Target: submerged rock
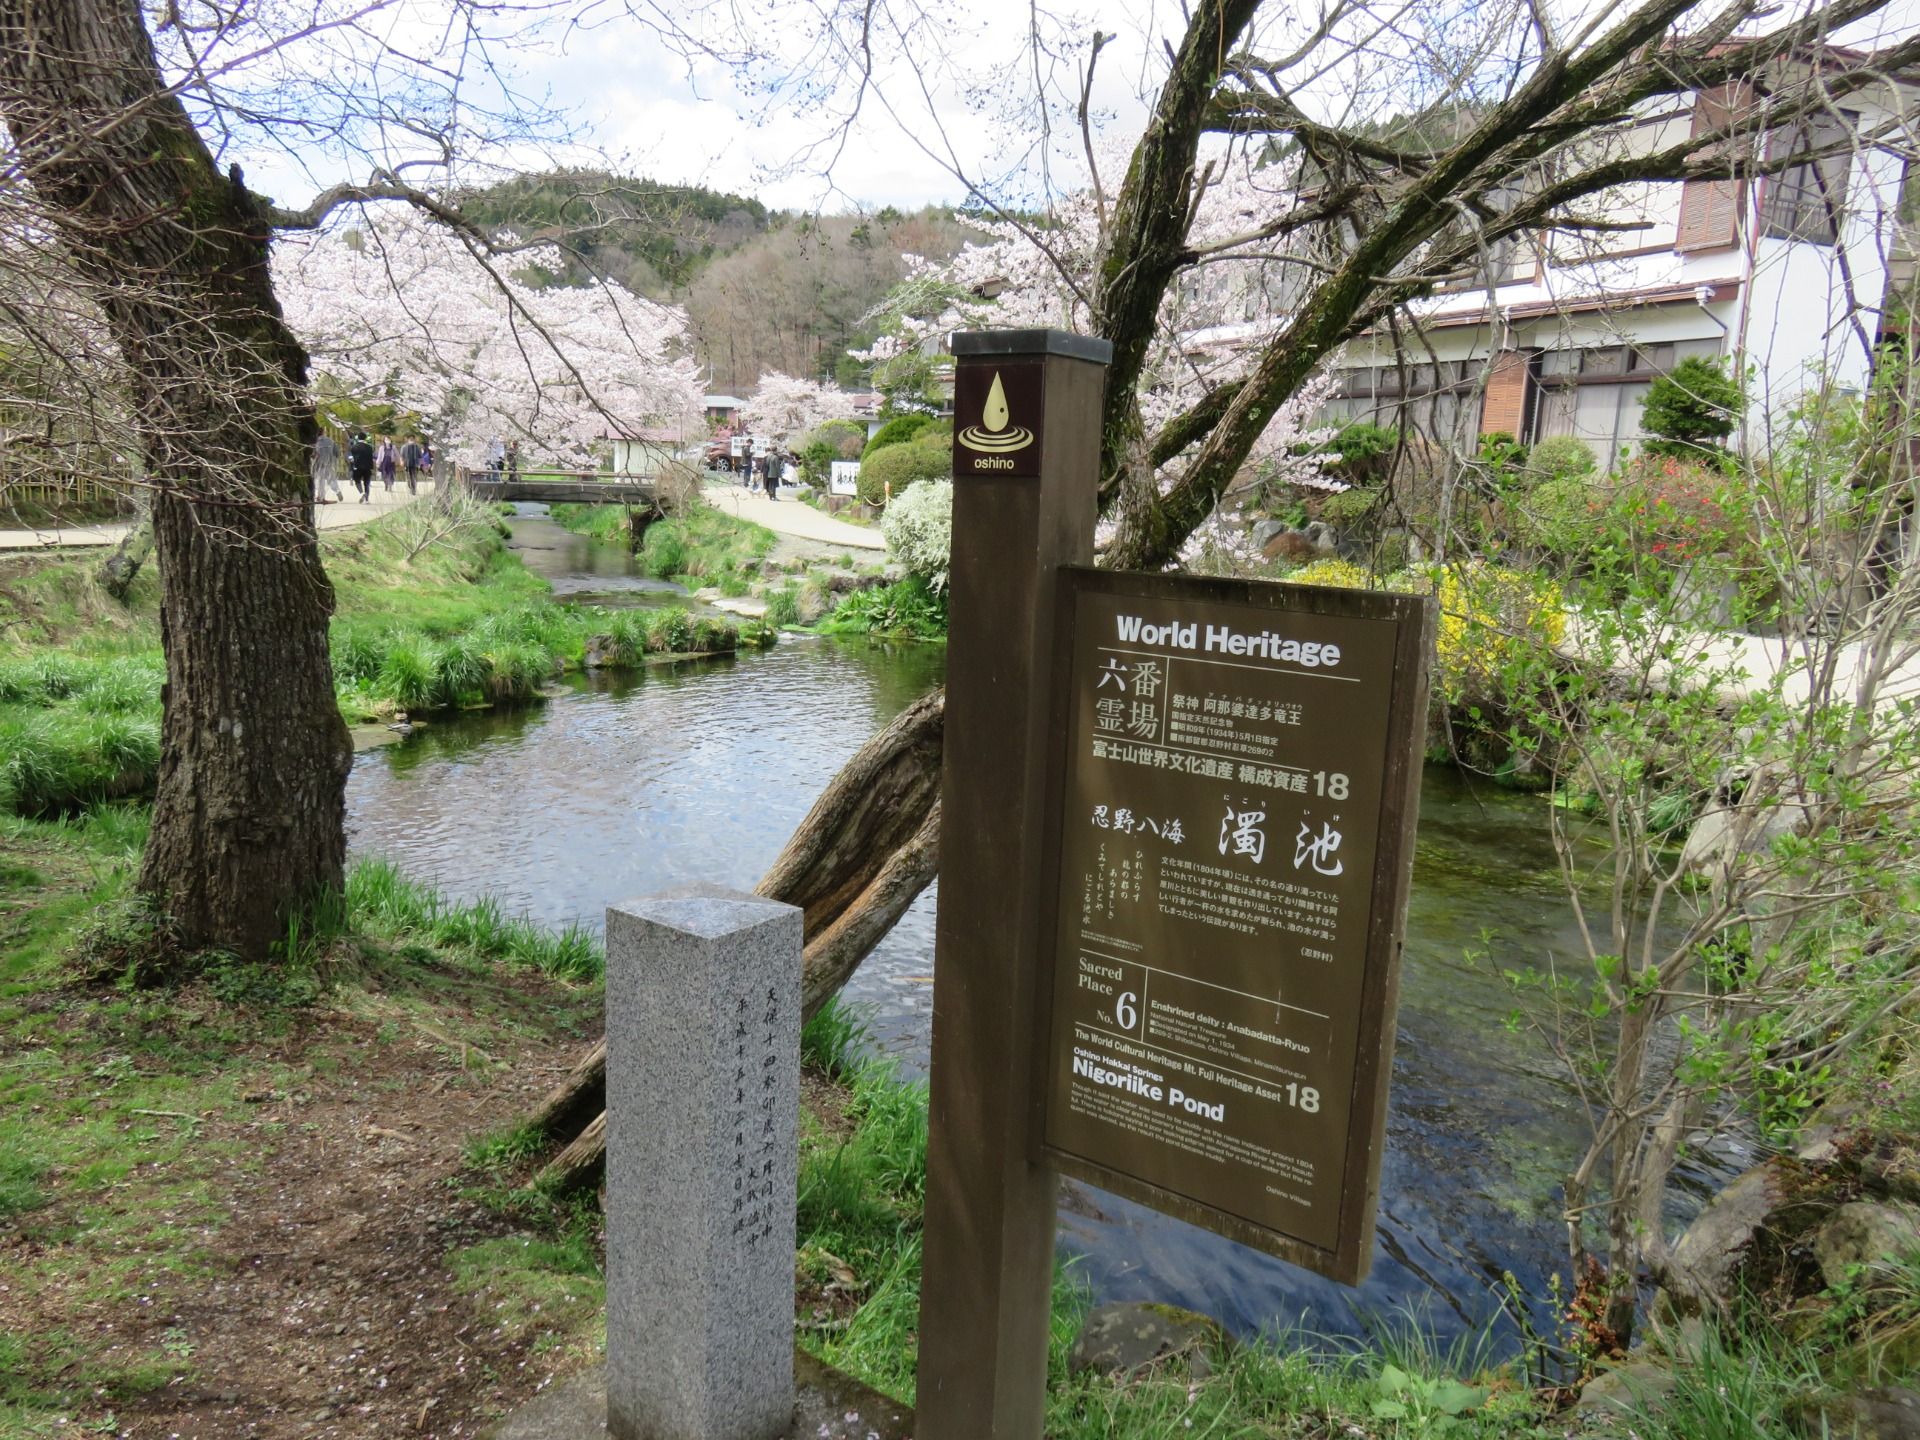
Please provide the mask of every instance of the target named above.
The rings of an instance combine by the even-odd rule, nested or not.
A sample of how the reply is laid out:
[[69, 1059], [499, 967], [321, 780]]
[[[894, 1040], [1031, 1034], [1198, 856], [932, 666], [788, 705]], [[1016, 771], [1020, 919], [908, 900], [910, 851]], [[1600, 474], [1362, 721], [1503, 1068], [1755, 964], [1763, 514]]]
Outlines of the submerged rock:
[[1099, 1306], [1089, 1313], [1069, 1353], [1069, 1372], [1076, 1375], [1090, 1371], [1102, 1374], [1125, 1376], [1175, 1356], [1183, 1359], [1193, 1376], [1211, 1374], [1210, 1351], [1231, 1342], [1220, 1324], [1204, 1314], [1170, 1305], [1145, 1302], [1127, 1302]]

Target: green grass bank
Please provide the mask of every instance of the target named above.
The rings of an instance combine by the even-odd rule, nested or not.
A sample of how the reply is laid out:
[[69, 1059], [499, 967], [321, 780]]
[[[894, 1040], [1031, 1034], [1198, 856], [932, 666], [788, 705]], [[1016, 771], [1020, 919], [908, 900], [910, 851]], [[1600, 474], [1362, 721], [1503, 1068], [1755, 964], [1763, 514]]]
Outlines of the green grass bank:
[[[589, 664], [618, 669], [771, 642], [770, 630], [693, 616], [680, 609], [617, 611], [552, 603], [545, 584], [508, 551], [499, 513], [482, 505], [438, 506], [423, 502], [361, 527], [322, 533], [322, 552], [337, 595], [331, 640], [338, 704], [349, 721], [532, 702], [561, 675]], [[124, 605], [108, 596], [95, 580], [98, 553], [0, 559], [0, 811], [41, 815], [149, 792], [158, 765], [161, 682], [157, 578], [147, 568]]]
[[[695, 498], [678, 515], [650, 523], [635, 554], [647, 575], [697, 589], [713, 585], [729, 598], [748, 594], [777, 543], [775, 531], [726, 513]], [[612, 505], [555, 504], [549, 508], [552, 519], [565, 528], [610, 543], [631, 544], [627, 507]]]

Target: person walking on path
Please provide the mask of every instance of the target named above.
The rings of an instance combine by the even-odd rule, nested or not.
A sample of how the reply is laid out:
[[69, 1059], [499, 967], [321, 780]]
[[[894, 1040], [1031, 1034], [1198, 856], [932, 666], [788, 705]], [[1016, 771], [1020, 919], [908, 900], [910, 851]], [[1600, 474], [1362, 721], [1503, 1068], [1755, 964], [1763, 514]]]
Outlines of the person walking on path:
[[324, 491], [330, 489], [335, 503], [341, 499], [340, 473], [342, 456], [340, 446], [324, 429], [315, 440], [311, 463], [315, 501], [324, 501]]
[[509, 482], [518, 482], [520, 475], [520, 442], [516, 439], [508, 444], [505, 451], [505, 459], [507, 470], [507, 478]]
[[398, 454], [390, 436], [382, 436], [376, 455], [376, 467], [382, 478], [384, 489], [391, 494], [393, 488], [398, 464]]
[[764, 462], [764, 486], [769, 501], [777, 501], [777, 493], [784, 468], [783, 458], [778, 448], [769, 450]]
[[364, 432], [356, 432], [348, 447], [348, 459], [351, 478], [362, 503], [370, 503], [370, 487], [375, 464], [375, 451]]
[[505, 442], [497, 436], [490, 441], [486, 454], [486, 479], [490, 482], [497, 482], [501, 478], [505, 463], [506, 451]]
[[410, 437], [402, 448], [400, 457], [405, 470], [407, 487], [410, 495], [417, 495], [417, 483], [422, 466], [424, 450], [417, 437]]

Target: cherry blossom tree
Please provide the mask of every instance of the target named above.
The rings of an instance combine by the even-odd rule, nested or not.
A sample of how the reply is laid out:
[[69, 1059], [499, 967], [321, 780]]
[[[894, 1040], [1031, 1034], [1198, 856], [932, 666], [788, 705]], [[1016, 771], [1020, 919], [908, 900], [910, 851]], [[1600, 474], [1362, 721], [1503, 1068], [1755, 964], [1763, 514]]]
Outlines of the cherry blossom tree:
[[587, 463], [597, 438], [682, 426], [699, 410], [700, 372], [687, 351], [685, 312], [634, 295], [618, 284], [535, 287], [519, 276], [529, 266], [558, 269], [559, 256], [545, 247], [515, 250], [505, 261], [480, 254], [471, 237], [413, 213], [399, 212], [317, 234], [282, 237], [274, 247], [274, 281], [290, 326], [307, 348], [316, 372], [362, 397], [393, 403], [430, 419], [443, 450], [477, 463], [493, 435], [516, 436], [563, 463]]
[[758, 391], [737, 413], [747, 433], [768, 438], [783, 447], [827, 420], [851, 416], [853, 406], [839, 387], [792, 376], [773, 370], [762, 375]]
[[[1101, 251], [1105, 198], [1091, 185], [1064, 198], [1044, 230], [1021, 220], [967, 217], [980, 236], [947, 261], [912, 260], [910, 275], [882, 307], [888, 329], [855, 359], [875, 365], [875, 386], [911, 391], [923, 383], [929, 343], [960, 327], [1093, 329], [1094, 278]], [[1221, 164], [1195, 192], [1191, 233], [1196, 247], [1225, 243], [1216, 263], [1199, 269], [1190, 283], [1167, 289], [1147, 340], [1137, 397], [1145, 431], [1155, 433], [1221, 387], [1244, 381], [1263, 340], [1274, 327], [1271, 308], [1284, 278], [1284, 264], [1255, 246], [1236, 252], [1234, 239], [1257, 225], [1260, 215], [1298, 202], [1276, 168]], [[1236, 514], [1248, 491], [1261, 485], [1337, 492], [1348, 487], [1327, 473], [1324, 447], [1333, 430], [1314, 421], [1331, 389], [1331, 378], [1320, 372], [1282, 401], [1249, 447], [1234, 482], [1222, 488], [1211, 511], [1180, 541], [1173, 558], [1186, 565], [1207, 559], [1242, 568], [1259, 558]], [[1184, 471], [1185, 455], [1173, 455], [1152, 469], [1153, 495], [1168, 496]], [[1124, 170], [1128, 151], [1111, 143], [1095, 152], [1097, 169]], [[1117, 533], [1119, 520], [1110, 510], [1098, 533], [1102, 546]]]

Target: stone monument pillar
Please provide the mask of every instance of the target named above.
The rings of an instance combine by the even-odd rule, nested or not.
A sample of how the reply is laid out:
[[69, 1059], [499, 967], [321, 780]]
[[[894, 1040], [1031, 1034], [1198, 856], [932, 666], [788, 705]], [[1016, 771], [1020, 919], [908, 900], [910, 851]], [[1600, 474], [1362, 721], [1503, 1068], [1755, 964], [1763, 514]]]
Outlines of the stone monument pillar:
[[610, 908], [607, 917], [607, 1433], [615, 1440], [767, 1440], [787, 1434], [794, 1408], [793, 1315], [802, 917], [794, 907], [734, 891], [679, 891]]

